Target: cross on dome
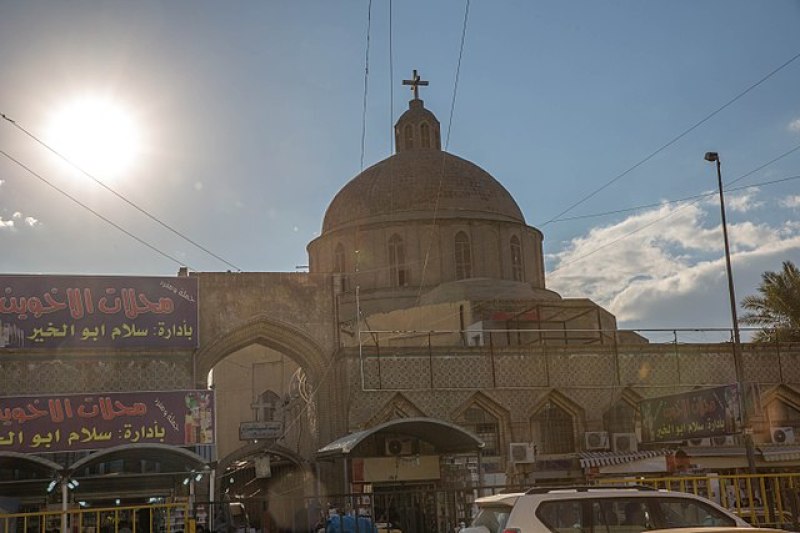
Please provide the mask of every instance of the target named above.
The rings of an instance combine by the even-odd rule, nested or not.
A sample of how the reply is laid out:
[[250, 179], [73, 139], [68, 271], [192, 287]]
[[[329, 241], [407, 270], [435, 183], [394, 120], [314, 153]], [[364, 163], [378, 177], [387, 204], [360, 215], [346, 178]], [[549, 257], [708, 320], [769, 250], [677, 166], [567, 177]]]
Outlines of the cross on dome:
[[410, 86], [414, 94], [414, 100], [419, 100], [418, 91], [419, 86], [428, 86], [429, 82], [421, 79], [416, 69], [413, 70], [412, 80], [403, 80], [401, 84]]

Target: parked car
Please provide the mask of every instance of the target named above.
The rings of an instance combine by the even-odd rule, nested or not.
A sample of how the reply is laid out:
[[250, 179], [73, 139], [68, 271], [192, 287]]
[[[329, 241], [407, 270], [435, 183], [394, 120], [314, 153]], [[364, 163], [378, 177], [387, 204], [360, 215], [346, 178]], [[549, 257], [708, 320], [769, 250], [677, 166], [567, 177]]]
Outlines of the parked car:
[[646, 530], [699, 527], [717, 527], [734, 528], [751, 527], [746, 521], [713, 502], [695, 494], [655, 490], [649, 487], [627, 486], [623, 487], [585, 486], [581, 487], [565, 487], [535, 488], [523, 493], [499, 494], [476, 499], [479, 512], [469, 527], [464, 529], [461, 533], [639, 533]]

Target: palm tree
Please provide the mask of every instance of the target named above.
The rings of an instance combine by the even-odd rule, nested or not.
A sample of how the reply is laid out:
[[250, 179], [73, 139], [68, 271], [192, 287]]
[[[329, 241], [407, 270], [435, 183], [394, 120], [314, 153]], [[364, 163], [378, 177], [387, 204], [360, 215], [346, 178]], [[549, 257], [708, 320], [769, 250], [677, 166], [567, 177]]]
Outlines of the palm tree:
[[759, 294], [745, 297], [742, 301], [742, 307], [749, 312], [742, 317], [742, 323], [763, 327], [753, 337], [753, 342], [789, 341], [800, 342], [800, 270], [790, 261], [784, 261], [782, 272], [775, 272], [767, 271], [762, 274], [762, 280], [757, 290]]

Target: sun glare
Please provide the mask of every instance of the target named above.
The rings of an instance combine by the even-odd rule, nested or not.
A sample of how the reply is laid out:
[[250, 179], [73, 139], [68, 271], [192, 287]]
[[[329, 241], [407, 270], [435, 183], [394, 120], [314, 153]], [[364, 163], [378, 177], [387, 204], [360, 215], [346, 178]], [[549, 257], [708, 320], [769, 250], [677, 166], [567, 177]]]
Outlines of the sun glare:
[[138, 128], [131, 116], [121, 105], [107, 99], [99, 98], [83, 98], [67, 105], [54, 114], [48, 133], [48, 142], [51, 147], [71, 162], [100, 180], [117, 178], [131, 167], [140, 149], [140, 142]]

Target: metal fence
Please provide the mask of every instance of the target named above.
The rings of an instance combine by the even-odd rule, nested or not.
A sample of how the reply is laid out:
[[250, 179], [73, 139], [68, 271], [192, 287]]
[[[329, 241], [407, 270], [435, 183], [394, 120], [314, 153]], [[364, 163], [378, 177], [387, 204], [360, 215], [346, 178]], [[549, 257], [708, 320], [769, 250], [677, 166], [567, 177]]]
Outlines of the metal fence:
[[185, 503], [171, 503], [134, 506], [119, 506], [99, 508], [70, 508], [66, 510], [48, 510], [36, 512], [4, 514], [0, 514], [0, 533], [176, 533], [189, 531], [189, 506]]

